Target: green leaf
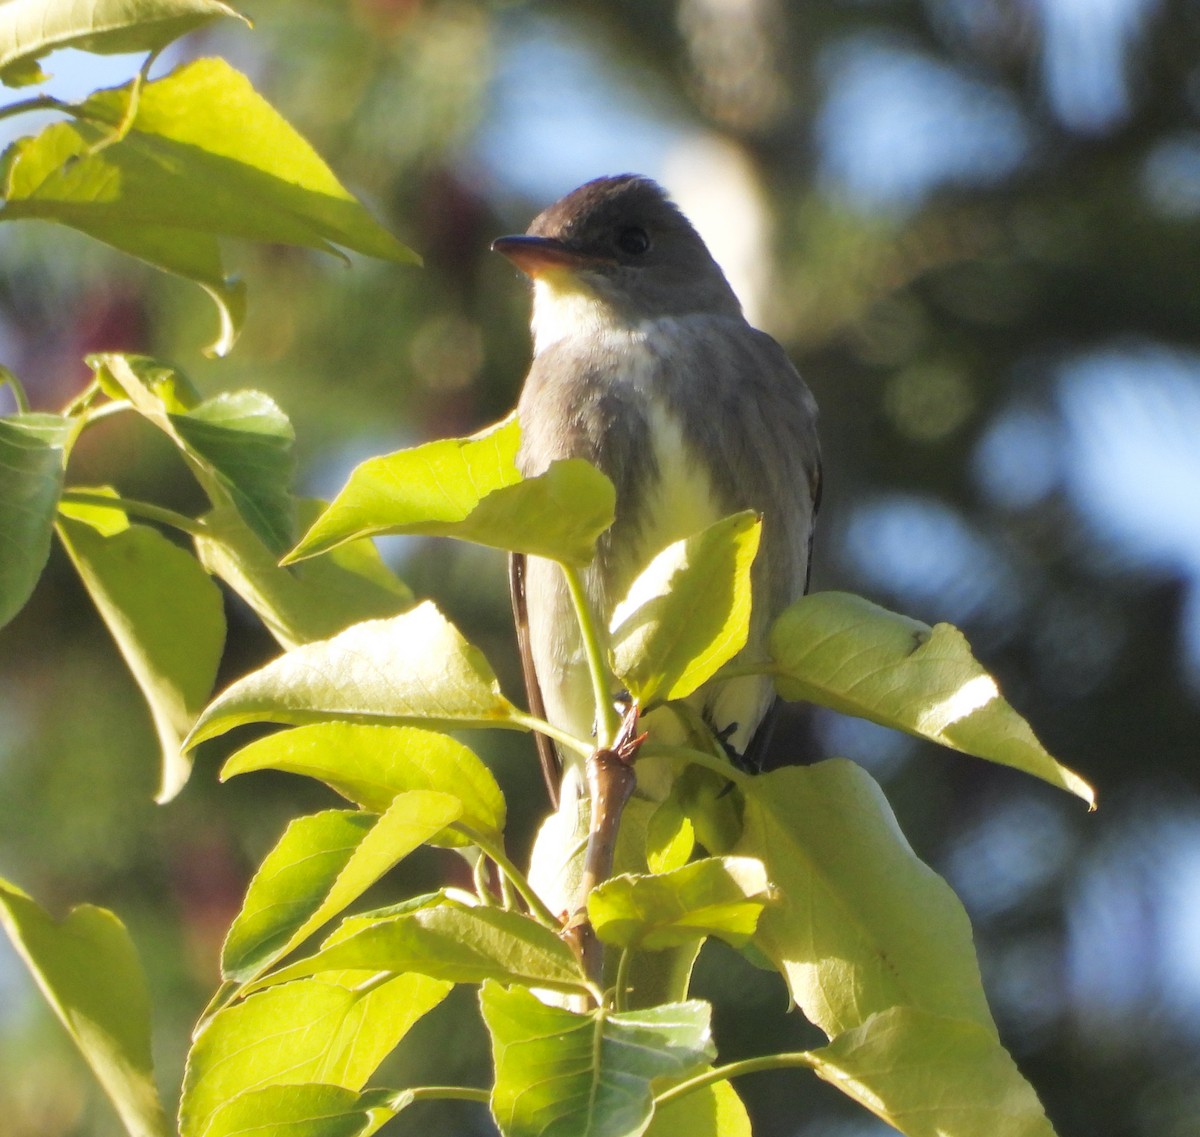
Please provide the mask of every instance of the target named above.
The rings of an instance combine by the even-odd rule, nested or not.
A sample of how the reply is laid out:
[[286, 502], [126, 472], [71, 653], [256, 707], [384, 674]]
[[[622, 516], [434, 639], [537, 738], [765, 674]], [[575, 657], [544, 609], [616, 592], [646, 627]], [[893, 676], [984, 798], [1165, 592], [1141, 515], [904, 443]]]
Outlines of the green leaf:
[[616, 494], [611, 482], [590, 464], [577, 459], [556, 462], [541, 476], [523, 480], [515, 464], [521, 429], [513, 416], [471, 438], [441, 440], [367, 461], [355, 469], [343, 490], [288, 557], [290, 561], [312, 556], [352, 539], [387, 534], [449, 536], [507, 550], [539, 555], [579, 566], [592, 560], [596, 538], [613, 523]]
[[994, 1034], [977, 1023], [938, 1017], [906, 1006], [880, 1013], [812, 1054], [817, 1074], [908, 1137], [1053, 1137], [1054, 1132], [1036, 1096]]
[[295, 436], [291, 423], [271, 398], [257, 391], [246, 390], [219, 395], [182, 414], [171, 414], [170, 420], [187, 452], [200, 464], [206, 476], [216, 480], [253, 531], [271, 551], [281, 555], [294, 540], [295, 506], [289, 491], [295, 463], [292, 448]]
[[695, 847], [695, 831], [693, 823], [684, 812], [675, 796], [671, 794], [657, 806], [648, 823], [646, 837], [646, 852], [648, 866], [652, 872], [661, 874], [683, 866], [690, 860]]
[[[462, 822], [477, 831], [499, 838], [505, 825], [505, 800], [491, 772], [469, 748], [447, 735], [411, 727], [376, 727], [337, 723], [324, 723], [280, 732], [255, 741], [231, 757], [222, 769], [221, 780], [254, 770], [277, 769], [316, 778], [364, 808], [382, 813], [397, 795], [411, 790], [431, 790], [454, 795], [462, 804]], [[448, 830], [430, 839], [431, 844], [462, 847], [470, 843], [467, 838]]]
[[212, 691], [225, 640], [224, 608], [219, 589], [191, 555], [148, 526], [130, 524], [121, 510], [64, 504], [58, 530], [65, 547], [149, 705], [161, 748], [162, 772], [157, 798], [161, 803], [174, 797], [189, 778], [190, 764], [182, 750], [181, 743]]
[[123, 398], [174, 442], [215, 508], [233, 506], [262, 543], [277, 556], [291, 543], [295, 526], [295, 505], [289, 491], [294, 467], [294, 430], [286, 415], [268, 395], [252, 390], [233, 391], [202, 402], [184, 374], [149, 357], [106, 352], [87, 357], [103, 389], [114, 398]]
[[[284, 649], [332, 636], [350, 625], [370, 619], [392, 616], [412, 606], [414, 599], [411, 590], [386, 567], [370, 540], [344, 544], [325, 558], [282, 569], [276, 557], [246, 523], [239, 512], [231, 506], [213, 511], [203, 518], [204, 532], [194, 540], [198, 556], [206, 569], [226, 582], [252, 609]], [[299, 524], [303, 525], [320, 512], [324, 503], [300, 498], [296, 503]]]
[[588, 895], [587, 908], [595, 933], [601, 940], [625, 948], [657, 951], [679, 946], [713, 934], [740, 948], [752, 936], [763, 908], [769, 901], [770, 886], [762, 862], [746, 857], [708, 858], [659, 875], [625, 875], [609, 878]]
[[520, 713], [500, 692], [497, 679], [480, 651], [468, 643], [429, 601], [400, 616], [357, 624], [331, 639], [298, 647], [228, 687], [201, 715], [187, 741], [189, 748], [242, 724], [263, 721], [299, 726], [331, 719], [367, 724], [449, 727], [514, 727], [520, 725]]
[[220, 59], [202, 59], [185, 64], [163, 78], [141, 84], [129, 132], [116, 141], [115, 129], [127, 119], [132, 85], [95, 93], [79, 107], [79, 119], [51, 125], [36, 137], [19, 140], [7, 153], [2, 219], [36, 218], [65, 224], [205, 286], [223, 306], [226, 331], [217, 350], [227, 350], [240, 323], [240, 299], [222, 270], [214, 241], [219, 235], [332, 250], [337, 246], [402, 263], [417, 257], [378, 225], [337, 179], [311, 147], [252, 87], [247, 79]]
[[758, 546], [762, 522], [750, 511], [720, 520], [700, 533], [666, 547], [639, 576], [612, 616], [612, 645], [614, 670], [642, 706], [661, 700], [684, 698], [693, 692], [746, 644], [751, 614], [750, 571]]
[[21, 73], [44, 54], [67, 46], [102, 54], [152, 52], [221, 15], [244, 20], [235, 10], [218, 0], [37, 0], [8, 0], [0, 6], [0, 80], [12, 86], [10, 72]]
[[807, 700], [931, 740], [960, 751], [1022, 770], [1079, 796], [1094, 807], [1094, 792], [1084, 780], [1049, 756], [1028, 725], [1003, 698], [994, 679], [975, 660], [961, 631], [948, 624], [929, 626], [881, 608], [858, 596], [832, 592], [804, 596], [778, 618], [769, 637], [777, 688], [784, 699]]
[[834, 759], [809, 767], [788, 767], [744, 781], [744, 832], [736, 851], [762, 860], [779, 899], [761, 914], [754, 942], [784, 975], [792, 996], [810, 1020], [832, 1036], [861, 1025], [871, 1015], [899, 1004], [973, 1022], [994, 1031], [979, 975], [968, 917], [948, 884], [918, 859], [901, 833], [881, 790], [867, 773], [846, 759]]
[[23, 891], [0, 879], [0, 924], [107, 1094], [131, 1137], [167, 1137], [168, 1127], [154, 1082], [150, 1041], [150, 1004], [144, 976], [128, 933], [113, 913], [88, 905], [75, 907], [62, 922], [56, 922]]
[[355, 900], [391, 868], [461, 814], [461, 802], [447, 794], [418, 790], [400, 794], [381, 815], [347, 811], [328, 811], [295, 819], [263, 862], [250, 885], [244, 903], [227, 936], [222, 957], [222, 976], [245, 982], [270, 967]]
[[600, 1010], [578, 1014], [542, 1003], [529, 990], [488, 982], [479, 993], [483, 1016], [491, 1036], [496, 1075], [492, 1099], [492, 1112], [504, 1137], [546, 1137], [565, 1133], [577, 1137], [634, 1137], [645, 1132], [653, 1113], [653, 1082], [657, 1079], [679, 1079], [697, 1072], [710, 1062], [714, 1053], [709, 1032], [710, 1005], [697, 1001], [661, 1005], [636, 1012], [616, 1013]]
[[646, 1137], [753, 1137], [749, 1115], [731, 1084], [725, 1081], [709, 1085], [666, 1104], [655, 1107], [653, 1120], [646, 1132]]
[[103, 392], [114, 400], [127, 399], [136, 411], [148, 419], [180, 445], [172, 430], [169, 415], [185, 413], [200, 405], [203, 397], [186, 375], [176, 368], [151, 357], [134, 353], [91, 353], [84, 360], [92, 370], [96, 381]]
[[180, 1137], [202, 1137], [219, 1110], [238, 1095], [271, 1086], [323, 1083], [358, 1091], [414, 1024], [444, 999], [452, 985], [419, 975], [401, 975], [377, 984], [362, 986], [362, 975], [347, 977], [347, 984], [313, 979], [263, 990], [216, 1013], [200, 1031], [189, 1055], [180, 1108]]
[[372, 1090], [359, 1093], [341, 1087], [321, 1084], [302, 1084], [270, 1087], [242, 1093], [213, 1113], [201, 1137], [370, 1137], [415, 1099], [406, 1091]]
[[568, 992], [585, 991], [587, 986], [574, 953], [556, 933], [519, 912], [489, 907], [469, 907], [448, 901], [394, 917], [353, 923], [354, 932], [345, 937], [335, 933], [319, 953], [273, 973], [265, 981], [274, 984], [331, 971], [414, 972], [457, 983], [478, 983], [490, 978]]
[[8, 623], [26, 603], [48, 558], [56, 506], [63, 487], [65, 451], [72, 429], [70, 420], [53, 414], [20, 414], [0, 420], [0, 627]]

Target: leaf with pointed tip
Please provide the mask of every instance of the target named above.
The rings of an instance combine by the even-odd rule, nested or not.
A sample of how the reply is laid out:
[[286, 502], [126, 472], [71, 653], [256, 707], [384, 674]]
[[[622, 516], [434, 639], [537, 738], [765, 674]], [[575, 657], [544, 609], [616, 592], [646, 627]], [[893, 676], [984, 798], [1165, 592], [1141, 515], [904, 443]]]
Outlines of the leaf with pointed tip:
[[666, 547], [641, 574], [611, 616], [614, 671], [643, 707], [655, 701], [684, 698], [698, 688], [745, 645], [749, 629], [751, 606], [750, 570], [758, 548], [762, 522], [753, 512], [743, 512], [721, 520], [695, 535]]
[[[393, 616], [411, 607], [415, 601], [411, 590], [385, 565], [372, 542], [365, 540], [343, 545], [325, 557], [288, 568], [279, 567], [278, 559], [252, 530], [237, 510], [231, 506], [209, 512], [203, 519], [204, 531], [194, 539], [198, 556], [203, 567], [226, 582], [254, 611], [285, 650], [330, 637], [351, 625], [369, 619]], [[296, 503], [298, 523], [302, 526], [319, 513], [324, 503], [300, 498]]]
[[736, 851], [762, 860], [778, 900], [763, 910], [753, 942], [785, 976], [791, 995], [810, 1020], [832, 1036], [858, 1026], [873, 1014], [901, 1004], [994, 1028], [981, 983], [968, 917], [948, 884], [917, 858], [900, 831], [881, 789], [865, 771], [845, 759], [833, 759], [808, 767], [787, 767], [743, 781], [744, 831]]
[[932, 627], [888, 611], [850, 593], [815, 593], [794, 603], [774, 622], [769, 644], [777, 690], [785, 699], [810, 701], [928, 739], [972, 755], [1019, 769], [1075, 794], [1094, 807], [1094, 791], [1082, 778], [1049, 756], [1027, 723], [1003, 698], [994, 679], [978, 664], [960, 630], [943, 623]]
[[400, 616], [357, 624], [331, 639], [298, 647], [228, 687], [201, 715], [185, 745], [192, 747], [242, 724], [263, 721], [299, 726], [332, 719], [367, 724], [454, 727], [523, 727], [519, 712], [501, 693], [495, 675], [480, 651], [468, 643], [429, 601]]
[[289, 491], [295, 463], [292, 449], [295, 437], [291, 422], [270, 397], [258, 391], [244, 390], [221, 394], [182, 414], [170, 414], [170, 421], [189, 454], [202, 465], [205, 474], [218, 482], [249, 526], [271, 551], [281, 555], [294, 539], [295, 507]]
[[229, 392], [203, 402], [185, 375], [174, 368], [148, 357], [121, 353], [96, 353], [87, 358], [103, 390], [114, 398], [126, 398], [136, 410], [172, 440], [215, 508], [234, 507], [255, 535], [277, 555], [290, 543], [295, 525], [295, 504], [289, 492], [295, 460], [292, 453], [295, 434], [289, 419], [269, 396], [253, 390]]
[[974, 1022], [939, 1017], [910, 1007], [899, 1007], [880, 1013], [811, 1054], [817, 1074], [908, 1137], [1053, 1137], [1054, 1132], [1035, 1094], [993, 1032]]
[[65, 448], [73, 428], [70, 420], [61, 416], [45, 414], [22, 414], [0, 419], [0, 627], [9, 622], [25, 604], [33, 590], [49, 555], [55, 510], [63, 488]]
[[11, 74], [21, 75], [44, 54], [66, 47], [102, 54], [146, 52], [158, 50], [185, 34], [220, 16], [245, 19], [220, 0], [91, 0], [8, 0], [0, 6], [0, 81], [12, 86]]
[[75, 907], [62, 922], [56, 922], [22, 890], [0, 879], [0, 924], [107, 1094], [131, 1137], [167, 1137], [168, 1125], [155, 1087], [150, 1046], [150, 1003], [143, 972], [126, 929], [112, 912], [88, 905]]
[[588, 989], [576, 956], [555, 932], [519, 912], [489, 907], [469, 907], [449, 901], [390, 918], [356, 922], [354, 934], [344, 937], [336, 931], [319, 953], [268, 975], [263, 982], [277, 984], [331, 971], [414, 972], [457, 983], [478, 983], [490, 978], [573, 993]]
[[[398, 794], [413, 790], [432, 790], [455, 795], [462, 804], [462, 822], [476, 831], [499, 838], [505, 825], [505, 800], [491, 772], [469, 748], [447, 735], [412, 727], [379, 727], [337, 723], [323, 723], [276, 733], [249, 744], [230, 758], [221, 771], [221, 780], [254, 770], [277, 769], [317, 778], [365, 809], [383, 812]], [[430, 839], [430, 844], [461, 847], [470, 844], [467, 838], [448, 830]]]
[[370, 1137], [415, 1099], [409, 1091], [371, 1090], [360, 1093], [337, 1086], [315, 1083], [294, 1085], [278, 1085], [241, 1093], [213, 1113], [201, 1137]]
[[240, 325], [241, 305], [233, 282], [222, 272], [214, 238], [226, 236], [334, 250], [335, 245], [402, 263], [419, 259], [372, 219], [298, 133], [256, 92], [245, 77], [218, 58], [189, 61], [162, 78], [141, 83], [130, 128], [118, 139], [116, 131], [130, 110], [131, 85], [93, 93], [82, 105], [76, 120], [52, 124], [35, 137], [19, 139], [5, 153], [2, 220], [34, 218], [62, 223], [205, 286], [222, 307], [223, 334], [215, 350], [228, 351]]
[[61, 540], [149, 706], [159, 740], [162, 766], [158, 802], [172, 799], [187, 781], [191, 767], [181, 743], [212, 691], [225, 641], [224, 607], [219, 589], [192, 556], [147, 525], [131, 525], [122, 510], [63, 503], [59, 525]]
[[656, 951], [676, 947], [713, 934], [740, 948], [753, 935], [759, 916], [770, 897], [770, 886], [762, 862], [748, 857], [706, 858], [659, 875], [621, 875], [601, 883], [588, 895], [587, 908], [595, 933], [602, 941], [626, 948]]
[[249, 887], [243, 906], [230, 929], [222, 953], [222, 977], [245, 981], [266, 970], [349, 905], [407, 855], [461, 815], [461, 802], [448, 794], [417, 790], [398, 795], [381, 815], [350, 811], [327, 811], [295, 819], [261, 865]]
[[180, 1137], [203, 1137], [220, 1109], [239, 1095], [277, 1085], [297, 1085], [316, 1082], [358, 1091], [414, 1024], [447, 997], [452, 985], [419, 975], [401, 975], [365, 988], [361, 975], [348, 977], [346, 983], [314, 979], [266, 989], [216, 1012], [199, 1032], [188, 1059], [180, 1108]]
[[714, 1053], [710, 1032], [710, 1005], [696, 1000], [622, 1013], [597, 1010], [581, 1015], [543, 1003], [527, 990], [489, 982], [480, 990], [481, 1009], [491, 1038], [496, 1075], [492, 1098], [492, 1113], [504, 1137], [546, 1137], [567, 1133], [584, 1137], [636, 1137], [645, 1131], [653, 1116], [653, 1083], [658, 1079], [681, 1079], [699, 1071], [711, 1061]]
[[511, 551], [539, 555], [579, 566], [592, 560], [596, 538], [613, 523], [616, 494], [611, 482], [590, 464], [578, 459], [555, 462], [543, 475], [523, 480], [515, 464], [521, 431], [515, 415], [471, 438], [440, 440], [367, 461], [355, 469], [343, 490], [288, 557], [289, 562], [313, 556], [353, 539], [386, 534], [449, 536]]

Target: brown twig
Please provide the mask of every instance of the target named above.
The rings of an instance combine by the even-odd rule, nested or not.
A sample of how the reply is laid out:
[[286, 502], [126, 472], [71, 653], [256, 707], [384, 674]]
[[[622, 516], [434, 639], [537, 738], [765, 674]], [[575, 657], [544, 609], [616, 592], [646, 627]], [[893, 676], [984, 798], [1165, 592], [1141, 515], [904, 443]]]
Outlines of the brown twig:
[[587, 900], [591, 890], [611, 876], [620, 819], [637, 782], [633, 766], [646, 734], [636, 735], [638, 709], [632, 704], [624, 716], [612, 748], [597, 748], [587, 760], [586, 771], [591, 800], [591, 814], [588, 842], [576, 906], [563, 933], [580, 957], [587, 977], [598, 986], [602, 986], [603, 954], [587, 914]]

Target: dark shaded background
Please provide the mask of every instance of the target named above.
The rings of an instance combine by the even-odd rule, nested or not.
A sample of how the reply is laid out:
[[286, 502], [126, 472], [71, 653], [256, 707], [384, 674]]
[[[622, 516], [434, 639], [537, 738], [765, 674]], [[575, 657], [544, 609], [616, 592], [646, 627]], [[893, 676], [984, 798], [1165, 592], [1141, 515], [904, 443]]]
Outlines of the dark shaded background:
[[[821, 403], [827, 476], [814, 587], [851, 589], [925, 620], [957, 622], [1052, 751], [1097, 784], [1099, 813], [1028, 778], [827, 714], [795, 714], [783, 750], [851, 755], [881, 779], [914, 847], [957, 888], [973, 918], [985, 981], [1004, 1037], [1063, 1137], [1186, 1137], [1200, 1127], [1200, 257], [1200, 9], [1181, 0], [926, 0], [505, 3], [246, 1], [258, 29], [224, 28], [186, 42], [188, 53], [220, 52], [242, 67], [426, 264], [424, 271], [260, 247], [230, 250], [250, 286], [250, 322], [231, 359], [202, 359], [216, 321], [202, 294], [50, 226], [25, 223], [0, 230], [0, 359], [24, 378], [39, 409], [61, 406], [86, 380], [79, 356], [91, 349], [146, 350], [183, 365], [206, 393], [249, 385], [271, 392], [297, 424], [304, 489], [330, 495], [358, 459], [429, 437], [470, 431], [511, 407], [527, 360], [526, 295], [510, 266], [486, 254], [487, 244], [587, 177], [633, 169], [662, 178], [704, 230], [756, 319], [785, 343]], [[301, 780], [258, 775], [219, 787], [211, 751], [178, 801], [156, 808], [153, 734], [130, 679], [59, 553], [28, 608], [0, 637], [0, 871], [58, 910], [83, 900], [111, 906], [130, 925], [154, 983], [159, 1068], [169, 1097], [178, 1085], [187, 1030], [216, 982], [219, 944], [253, 868], [291, 816], [334, 800]], [[0, 1128], [11, 1137], [114, 1134], [118, 1124], [5, 944], [0, 948]], [[389, 545], [410, 584], [448, 608], [517, 691], [500, 557], [444, 542]], [[723, 1060], [813, 1040], [776, 982], [718, 947], [701, 962], [700, 986], [716, 1000]], [[97, 429], [75, 457], [75, 482], [116, 481], [125, 493], [198, 508], [198, 494], [151, 431], [122, 418]], [[807, 1073], [742, 1081], [759, 1137], [858, 1136], [886, 1131]], [[389, 1084], [483, 1079], [486, 1055], [469, 992], [460, 992], [412, 1036], [385, 1075]], [[516, 843], [525, 844], [543, 801], [525, 739], [475, 739], [511, 797]], [[234, 603], [226, 680], [273, 655], [272, 643]], [[62, 55], [48, 65], [80, 90], [125, 79], [134, 64]], [[392, 1130], [490, 1133], [476, 1107], [426, 1108]], [[406, 891], [459, 871], [453, 858], [426, 855], [390, 887]], [[449, 1033], [458, 1041], [456, 1069], [431, 1067], [428, 1051]]]

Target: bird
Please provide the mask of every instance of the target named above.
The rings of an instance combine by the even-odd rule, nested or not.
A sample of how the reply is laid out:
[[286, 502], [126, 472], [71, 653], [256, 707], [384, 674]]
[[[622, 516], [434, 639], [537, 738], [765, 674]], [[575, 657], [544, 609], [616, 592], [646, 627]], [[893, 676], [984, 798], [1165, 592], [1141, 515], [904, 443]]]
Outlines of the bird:
[[[556, 459], [585, 458], [609, 477], [616, 488], [615, 522], [598, 540], [596, 556], [583, 575], [586, 592], [604, 627], [636, 576], [662, 548], [736, 512], [753, 509], [762, 517], [762, 538], [751, 576], [753, 607], [745, 657], [764, 658], [767, 633], [773, 618], [807, 591], [814, 524], [822, 488], [815, 399], [776, 340], [747, 322], [738, 299], [698, 232], [661, 186], [645, 175], [623, 174], [591, 180], [538, 213], [524, 234], [499, 237], [491, 245], [532, 281], [532, 361], [516, 406], [522, 436], [516, 464], [526, 478], [543, 473]], [[510, 557], [510, 587], [531, 713], [584, 739], [594, 731], [595, 703], [573, 605], [560, 568], [549, 560], [517, 553]], [[690, 699], [739, 765], [755, 770], [762, 759], [777, 706], [770, 677], [755, 675], [710, 682]], [[551, 800], [585, 794], [582, 761], [538, 734], [538, 749]]]

